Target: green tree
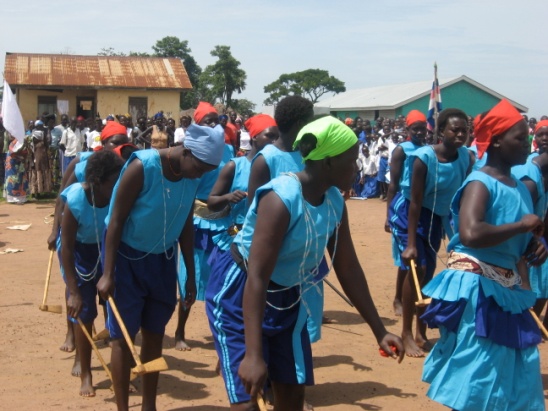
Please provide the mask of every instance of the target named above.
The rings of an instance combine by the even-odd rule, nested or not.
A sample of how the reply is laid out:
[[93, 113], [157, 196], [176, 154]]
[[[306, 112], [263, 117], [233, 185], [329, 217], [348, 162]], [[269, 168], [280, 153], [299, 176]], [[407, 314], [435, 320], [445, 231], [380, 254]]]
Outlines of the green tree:
[[181, 40], [175, 36], [168, 36], [157, 41], [155, 45], [152, 48], [156, 57], [174, 57], [182, 60], [190, 81], [193, 87], [193, 91], [188, 91], [181, 93], [180, 106], [184, 109], [195, 107], [199, 99], [199, 94], [197, 90], [200, 88], [200, 77], [202, 70], [190, 53], [191, 51], [187, 40]]
[[346, 91], [345, 83], [333, 76], [330, 76], [328, 71], [317, 69], [309, 69], [303, 71], [281, 75], [278, 80], [271, 83], [264, 87], [264, 92], [270, 95], [264, 102], [265, 105], [274, 105], [282, 98], [289, 95], [298, 95], [305, 96], [314, 103], [318, 102], [319, 98], [323, 95], [331, 92], [335, 94]]
[[97, 55], [102, 56], [125, 56], [126, 54], [122, 52], [117, 52], [113, 47], [109, 47], [107, 48], [103, 47]]
[[245, 89], [247, 76], [244, 70], [240, 68], [240, 62], [231, 55], [230, 46], [218, 45], [209, 53], [214, 57], [218, 58], [217, 62], [206, 67], [199, 81], [203, 83], [201, 89], [204, 94], [215, 99], [219, 99], [219, 101], [227, 106], [232, 106], [232, 97], [235, 92], [240, 93]]
[[256, 104], [247, 99], [233, 99], [232, 102], [231, 108], [238, 113], [249, 117], [255, 115], [255, 110]]

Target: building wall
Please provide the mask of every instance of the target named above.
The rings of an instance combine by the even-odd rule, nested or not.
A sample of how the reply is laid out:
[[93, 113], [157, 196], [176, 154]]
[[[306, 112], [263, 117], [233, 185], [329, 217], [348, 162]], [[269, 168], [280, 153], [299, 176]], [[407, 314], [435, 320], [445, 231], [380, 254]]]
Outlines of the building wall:
[[163, 109], [166, 117], [178, 118], [180, 107], [179, 109], [180, 93], [177, 91], [163, 91], [131, 90], [97, 90], [97, 110], [103, 118], [110, 114], [123, 114], [128, 113], [129, 97], [146, 97], [148, 106], [147, 109], [147, 116], [151, 116]]
[[376, 117], [395, 118], [395, 110], [370, 110], [350, 111], [345, 110], [341, 111], [331, 111], [330, 114], [338, 118], [343, 120], [349, 117], [350, 118], [354, 119], [358, 116], [365, 120], [370, 120], [368, 121], [374, 122]]
[[60, 92], [41, 90], [16, 89], [18, 104], [22, 114], [24, 122], [35, 119], [42, 113], [38, 113], [38, 96], [52, 96], [57, 98], [57, 100], [64, 100], [68, 101], [68, 115], [72, 117], [76, 115], [77, 108], [76, 103], [78, 97], [88, 97], [95, 101], [95, 113], [99, 113], [103, 119], [109, 114], [124, 114], [128, 112], [129, 97], [147, 97], [147, 115], [150, 117], [162, 109], [167, 117], [178, 118], [179, 112], [180, 93], [176, 91], [117, 90], [71, 89], [65, 89]]
[[[33, 120], [43, 113], [38, 113], [38, 96], [53, 96], [57, 98], [57, 100], [64, 100], [68, 101], [69, 110], [68, 115], [72, 116], [76, 115], [76, 101], [77, 97], [89, 97], [94, 98], [96, 91], [94, 90], [82, 90], [84, 89], [72, 90], [66, 89], [60, 92], [41, 90], [17, 89], [16, 92], [18, 104], [25, 124], [30, 120]], [[55, 114], [61, 114], [56, 112]]]
[[[475, 117], [476, 115], [488, 110], [498, 103], [501, 100], [465, 81], [460, 81], [441, 90], [442, 104], [442, 108], [457, 108], [462, 110], [468, 115]], [[428, 95], [407, 104], [401, 107], [396, 110], [396, 116], [401, 114], [405, 116], [412, 110], [416, 109], [426, 114], [428, 110], [430, 96]]]

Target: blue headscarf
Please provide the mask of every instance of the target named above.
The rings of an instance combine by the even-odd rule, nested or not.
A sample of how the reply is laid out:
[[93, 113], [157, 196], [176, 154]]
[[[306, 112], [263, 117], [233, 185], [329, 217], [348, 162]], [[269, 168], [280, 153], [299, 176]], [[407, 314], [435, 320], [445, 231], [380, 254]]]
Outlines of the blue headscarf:
[[195, 157], [204, 162], [211, 165], [218, 166], [222, 159], [224, 148], [224, 129], [219, 125], [213, 128], [206, 126], [200, 126], [196, 124], [192, 124], [187, 128], [184, 142], [184, 146], [190, 150]]

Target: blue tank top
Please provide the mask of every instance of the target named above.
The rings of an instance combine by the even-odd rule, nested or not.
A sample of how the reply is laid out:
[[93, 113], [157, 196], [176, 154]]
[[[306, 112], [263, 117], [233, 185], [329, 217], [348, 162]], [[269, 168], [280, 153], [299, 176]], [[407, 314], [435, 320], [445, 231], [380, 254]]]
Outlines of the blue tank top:
[[272, 281], [282, 286], [289, 287], [313, 281], [313, 270], [321, 263], [328, 241], [334, 232], [342, 217], [344, 201], [338, 189], [334, 187], [330, 187], [325, 194], [322, 204], [315, 207], [306, 202], [303, 197], [300, 183], [296, 177], [291, 175], [283, 175], [274, 179], [257, 190], [250, 209], [246, 216], [242, 231], [239, 232], [234, 241], [243, 257], [247, 260], [256, 223], [258, 200], [261, 196], [270, 191], [274, 191], [283, 202], [290, 214], [290, 222], [281, 247], [272, 276]]
[[[458, 156], [456, 160], [448, 163], [440, 163], [432, 146], [424, 146], [413, 152], [409, 157], [409, 171], [411, 175], [413, 165], [416, 158], [420, 159], [427, 166], [427, 171], [422, 206], [442, 217], [449, 216], [451, 201], [454, 195], [465, 179], [470, 163], [470, 155], [466, 147], [459, 148], [457, 152]], [[412, 200], [409, 191], [407, 199]]]
[[89, 158], [93, 153], [94, 152], [80, 152], [78, 156], [79, 156], [79, 161], [76, 165], [74, 171], [75, 176], [78, 182], [82, 183], [85, 182], [85, 175], [86, 177], [85, 170], [87, 165], [87, 161]]
[[[251, 167], [251, 161], [244, 156], [231, 159], [235, 164], [235, 169], [233, 181], [230, 189], [230, 193], [236, 190], [247, 192]], [[231, 220], [237, 224], [243, 224], [246, 212], [246, 200], [245, 198], [237, 204], [231, 204]]]
[[[143, 167], [144, 177], [143, 186], [134, 204], [124, 225], [121, 239], [124, 243], [137, 250], [147, 253], [160, 254], [173, 247], [180, 235], [190, 211], [193, 210], [194, 199], [200, 179], [188, 179], [184, 178], [176, 182], [169, 181], [164, 177], [159, 152], [154, 149], [135, 151], [128, 160], [121, 172], [120, 178], [115, 185], [110, 205], [111, 209], [115, 203], [118, 187], [129, 164], [136, 159], [140, 160]], [[111, 216], [110, 211], [106, 219], [107, 226]]]
[[543, 179], [540, 168], [536, 163], [531, 160], [535, 157], [529, 156], [527, 162], [523, 165], [516, 166], [512, 168], [512, 174], [518, 179], [523, 181], [524, 178], [528, 178], [535, 183], [537, 191], [537, 200], [534, 206], [534, 211], [543, 221], [548, 207], [548, 196], [544, 189]]
[[451, 207], [454, 219], [455, 233], [448, 246], [448, 251], [453, 250], [471, 255], [480, 260], [503, 268], [515, 270], [517, 263], [525, 251], [529, 242], [532, 237], [532, 233], [519, 234], [495, 246], [483, 248], [472, 248], [464, 246], [460, 241], [459, 230], [459, 213], [461, 196], [467, 184], [473, 181], [479, 181], [486, 187], [490, 195], [486, 208], [484, 222], [493, 225], [500, 225], [519, 221], [524, 215], [533, 213], [533, 206], [531, 197], [525, 185], [514, 177], [516, 187], [510, 187], [481, 171], [474, 171], [469, 176], [455, 195]]
[[484, 166], [486, 164], [488, 156], [487, 152], [484, 152], [484, 153], [481, 159], [478, 158], [477, 147], [478, 146], [471, 146], [467, 148], [470, 151], [474, 154], [475, 158], [475, 162], [472, 168], [474, 172], [475, 171], [478, 170]]
[[205, 202], [206, 202], [213, 187], [218, 178], [220, 171], [224, 166], [234, 155], [234, 149], [230, 144], [225, 144], [223, 154], [222, 160], [217, 168], [211, 171], [206, 173], [199, 179], [199, 183], [198, 188], [196, 194], [196, 198]]
[[70, 210], [74, 217], [78, 223], [76, 241], [85, 244], [97, 244], [103, 233], [105, 226], [105, 219], [109, 211], [109, 207], [95, 208], [90, 204], [87, 198], [83, 187], [81, 183], [77, 183], [69, 186], [61, 193], [61, 197]]
[[271, 180], [281, 175], [282, 173], [291, 172], [295, 173], [303, 170], [304, 166], [301, 155], [299, 151], [285, 152], [276, 147], [272, 144], [268, 144], [256, 155], [253, 161], [260, 155], [262, 155], [270, 171], [270, 178]]
[[411, 161], [410, 157], [415, 151], [424, 146], [417, 145], [410, 141], [406, 141], [398, 145], [403, 149], [405, 155], [405, 159], [403, 164], [402, 169], [400, 180], [400, 190], [406, 198], [410, 198], [410, 185], [411, 187], [410, 178], [410, 167]]

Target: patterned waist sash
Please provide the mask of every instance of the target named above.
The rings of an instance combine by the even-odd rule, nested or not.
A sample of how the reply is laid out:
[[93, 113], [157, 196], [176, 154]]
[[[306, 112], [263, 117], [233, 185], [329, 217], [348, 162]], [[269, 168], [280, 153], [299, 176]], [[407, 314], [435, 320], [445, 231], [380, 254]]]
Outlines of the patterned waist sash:
[[494, 281], [507, 288], [512, 287], [521, 283], [521, 278], [518, 273], [510, 269], [500, 267], [481, 261], [470, 255], [453, 251], [451, 251], [449, 256], [447, 265], [449, 269], [465, 271], [481, 275]]

